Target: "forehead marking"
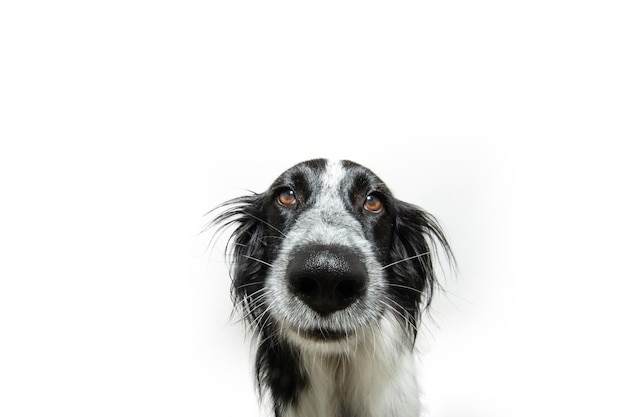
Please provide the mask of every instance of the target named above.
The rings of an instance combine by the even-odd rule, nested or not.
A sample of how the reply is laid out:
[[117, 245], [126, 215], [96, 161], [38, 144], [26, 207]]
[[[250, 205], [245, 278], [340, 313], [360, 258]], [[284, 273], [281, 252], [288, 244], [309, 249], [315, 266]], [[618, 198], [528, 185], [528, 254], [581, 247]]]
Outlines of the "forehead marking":
[[334, 193], [338, 193], [343, 176], [344, 172], [342, 162], [338, 160], [329, 160], [327, 164], [323, 179], [323, 185], [324, 191]]

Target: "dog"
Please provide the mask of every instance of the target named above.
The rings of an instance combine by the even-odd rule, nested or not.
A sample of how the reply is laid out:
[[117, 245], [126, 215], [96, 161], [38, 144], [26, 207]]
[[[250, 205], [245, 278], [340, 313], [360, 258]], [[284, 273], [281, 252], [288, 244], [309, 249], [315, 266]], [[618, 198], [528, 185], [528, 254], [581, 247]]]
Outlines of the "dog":
[[430, 304], [434, 288], [438, 287], [433, 264], [438, 252], [453, 261], [451, 249], [437, 220], [420, 207], [396, 199], [382, 180], [367, 168], [353, 162], [316, 159], [299, 163], [281, 174], [266, 192], [235, 198], [222, 204], [212, 223], [218, 230], [233, 229], [225, 251], [231, 260], [232, 299], [256, 339], [256, 378], [261, 397], [267, 397], [275, 417], [417, 417], [420, 413], [420, 399], [413, 353], [421, 315]]

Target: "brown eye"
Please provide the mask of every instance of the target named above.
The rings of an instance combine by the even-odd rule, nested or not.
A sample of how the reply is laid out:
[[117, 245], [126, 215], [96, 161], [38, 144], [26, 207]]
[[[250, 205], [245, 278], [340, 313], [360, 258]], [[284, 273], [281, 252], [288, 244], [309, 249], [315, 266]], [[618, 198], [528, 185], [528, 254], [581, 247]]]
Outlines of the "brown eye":
[[291, 206], [296, 204], [297, 202], [296, 196], [294, 191], [290, 189], [284, 189], [284, 190], [280, 192], [277, 198], [277, 199], [279, 203], [280, 204], [284, 206]]
[[366, 198], [364, 206], [365, 209], [373, 213], [378, 213], [382, 212], [384, 207], [382, 199], [375, 194], [369, 194]]

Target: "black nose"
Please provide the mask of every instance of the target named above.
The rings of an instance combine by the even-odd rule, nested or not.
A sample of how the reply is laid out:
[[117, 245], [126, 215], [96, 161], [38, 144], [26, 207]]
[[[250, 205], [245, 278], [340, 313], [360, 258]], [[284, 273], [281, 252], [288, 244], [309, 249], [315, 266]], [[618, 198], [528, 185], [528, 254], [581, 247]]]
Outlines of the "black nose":
[[317, 245], [310, 245], [297, 252], [287, 269], [288, 284], [291, 292], [320, 314], [325, 315], [344, 309], [352, 304], [364, 294], [367, 280], [367, 269], [356, 253], [345, 247], [339, 246]]

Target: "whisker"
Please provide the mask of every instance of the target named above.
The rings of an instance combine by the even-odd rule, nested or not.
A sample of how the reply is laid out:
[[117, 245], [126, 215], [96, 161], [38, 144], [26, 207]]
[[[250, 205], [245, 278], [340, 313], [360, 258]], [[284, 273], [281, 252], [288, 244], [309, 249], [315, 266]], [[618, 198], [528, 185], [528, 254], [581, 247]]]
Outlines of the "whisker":
[[286, 237], [287, 235], [282, 231], [273, 225], [266, 221], [246, 211], [243, 211], [244, 214], [253, 218], [258, 221], [259, 221], [273, 229], [278, 232], [283, 236]]
[[[254, 329], [259, 328], [259, 330], [263, 326], [257, 327], [261, 322], [266, 314], [268, 315], [268, 319], [270, 315], [266, 313], [268, 313], [270, 308], [268, 305], [256, 318], [250, 322], [250, 326]], [[267, 319], [264, 321], [267, 322]]]
[[[265, 236], [262, 238], [253, 235], [250, 231], [246, 231], [241, 232], [244, 233], [249, 236], [254, 238], [264, 246], [267, 246], [271, 244], [266, 241], [266, 239], [270, 239], [270, 238], [274, 239], [278, 239], [282, 240], [284, 238], [281, 236]], [[234, 247], [236, 246], [243, 247], [247, 247], [251, 245], [234, 242], [230, 244]]]
[[381, 270], [387, 269], [387, 268], [400, 263], [419, 258], [423, 256], [431, 254], [430, 253], [430, 251], [416, 255], [412, 256], [393, 262], [382, 267]]
[[390, 283], [387, 284], [387, 285], [400, 288], [407, 289], [418, 293], [423, 295], [424, 293], [424, 292], [412, 287], [398, 284]]
[[[247, 293], [243, 296], [242, 300], [253, 301], [257, 302], [261, 300], [267, 296], [266, 288], [264, 287], [263, 287], [251, 293]], [[261, 295], [256, 295], [259, 294]]]
[[[235, 304], [235, 308], [244, 314], [238, 322], [241, 322], [258, 313], [258, 309], [264, 307], [264, 301], [268, 295], [265, 291], [264, 287], [252, 293], [245, 296]], [[260, 292], [261, 294], [257, 296]]]
[[256, 261], [260, 263], [268, 266], [271, 268], [273, 268], [273, 265], [267, 262], [257, 258], [247, 255], [243, 254], [242, 256], [248, 259], [250, 259]]
[[[406, 316], [402, 312], [386, 302], [387, 301], [381, 300], [381, 303], [388, 307], [391, 310], [396, 313], [401, 317], [403, 318]], [[383, 297], [387, 300], [395, 303], [392, 299], [388, 297]]]
[[263, 312], [261, 312], [255, 311], [261, 307], [262, 306], [259, 306], [255, 309], [248, 309], [246, 314], [245, 314], [236, 322], [239, 323], [248, 323], [252, 324], [258, 317], [263, 315]]
[[258, 282], [250, 282], [252, 283], [243, 284], [236, 287], [234, 288], [237, 289], [241, 289], [249, 286], [258, 285], [262, 285], [262, 283]]
[[[261, 320], [259, 320], [255, 323], [252, 324], [257, 326], [259, 330], [267, 327], [267, 324], [271, 318], [271, 315], [269, 314], [270, 308], [269, 304], [264, 313], [262, 314], [267, 316], [261, 325]], [[258, 317], [261, 318], [262, 316]]]
[[403, 307], [399, 303], [388, 296], [384, 296], [384, 300], [385, 299], [393, 303], [399, 307], [402, 312], [392, 306], [388, 304], [383, 300], [380, 301], [403, 318], [406, 326], [416, 332], [418, 332], [418, 327], [416, 323], [415, 324], [411, 322]]

